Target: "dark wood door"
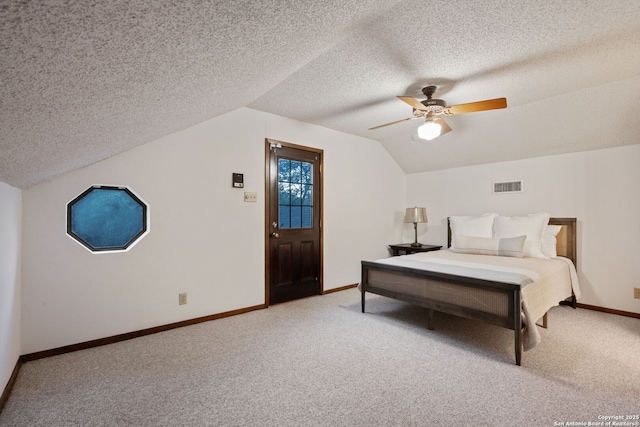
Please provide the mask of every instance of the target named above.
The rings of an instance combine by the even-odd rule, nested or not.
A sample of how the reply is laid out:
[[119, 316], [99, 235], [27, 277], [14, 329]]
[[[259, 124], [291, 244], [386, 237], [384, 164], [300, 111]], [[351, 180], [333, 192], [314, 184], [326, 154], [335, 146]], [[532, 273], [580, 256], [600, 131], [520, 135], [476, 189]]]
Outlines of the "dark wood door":
[[321, 293], [322, 268], [321, 263], [321, 171], [322, 151], [267, 139], [268, 160], [267, 223], [266, 229], [267, 255], [267, 302], [273, 304], [288, 301]]

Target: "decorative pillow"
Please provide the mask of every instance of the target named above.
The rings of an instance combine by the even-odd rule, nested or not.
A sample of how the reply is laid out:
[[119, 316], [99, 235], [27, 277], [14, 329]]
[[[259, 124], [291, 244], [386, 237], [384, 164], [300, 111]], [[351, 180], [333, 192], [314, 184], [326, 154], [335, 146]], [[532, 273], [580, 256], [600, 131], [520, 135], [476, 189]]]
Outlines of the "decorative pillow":
[[515, 237], [519, 236], [526, 235], [526, 239], [524, 245], [524, 256], [544, 259], [545, 257], [542, 251], [542, 235], [548, 223], [550, 215], [547, 213], [540, 213], [538, 214], [531, 214], [527, 216], [512, 216], [514, 217], [498, 216], [495, 220], [495, 232], [494, 237], [503, 238]]
[[557, 252], [556, 248], [557, 242], [556, 236], [560, 231], [562, 227], [559, 225], [547, 225], [543, 234], [542, 241], [542, 251], [544, 256], [548, 259], [557, 258]]
[[493, 237], [494, 221], [498, 214], [494, 213], [488, 213], [478, 217], [470, 216], [451, 216], [449, 219], [452, 235], [451, 248], [455, 248], [455, 238], [456, 234], [469, 236], [490, 238]]
[[457, 253], [461, 253], [487, 255], [491, 255], [522, 258], [524, 245], [526, 239], [525, 235], [509, 238], [494, 238], [476, 237], [456, 234], [456, 246], [452, 250]]

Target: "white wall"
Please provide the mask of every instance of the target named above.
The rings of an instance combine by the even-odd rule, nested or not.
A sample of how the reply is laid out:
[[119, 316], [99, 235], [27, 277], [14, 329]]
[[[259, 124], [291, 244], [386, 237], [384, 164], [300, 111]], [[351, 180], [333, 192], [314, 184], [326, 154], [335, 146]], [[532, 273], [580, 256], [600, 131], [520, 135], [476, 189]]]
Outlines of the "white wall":
[[22, 192], [18, 189], [4, 183], [0, 182], [0, 395], [4, 390], [21, 353], [20, 342], [20, 314], [21, 310], [20, 281], [20, 270], [22, 198]]
[[[387, 256], [386, 244], [401, 237], [395, 220], [406, 202], [406, 176], [377, 142], [248, 109], [241, 109], [181, 131], [122, 154], [23, 191], [22, 350], [24, 354], [237, 309], [264, 304], [264, 216], [265, 162], [264, 138], [271, 138], [324, 150], [324, 290], [357, 283], [360, 273], [360, 260]], [[150, 233], [127, 253], [93, 255], [65, 234], [66, 203], [94, 184], [127, 185], [150, 205]], [[232, 172], [245, 173], [245, 190], [231, 188]], [[259, 203], [243, 203], [243, 191], [257, 192]], [[178, 306], [179, 292], [188, 292], [188, 305]]]
[[[474, 215], [492, 211], [507, 215], [516, 215], [545, 211], [556, 217], [576, 217], [578, 221], [578, 269], [582, 294], [581, 303], [636, 313], [640, 313], [640, 299], [633, 299], [633, 287], [640, 287], [640, 222], [637, 217], [640, 210], [640, 144], [624, 147], [453, 169], [408, 175], [407, 180], [407, 205], [427, 206], [429, 223], [420, 227], [419, 239], [425, 243], [446, 245], [446, 217], [453, 215]], [[524, 179], [524, 194], [491, 195], [491, 182], [514, 179]]]
[[[358, 282], [361, 259], [385, 258], [387, 243], [413, 241], [413, 226], [401, 224], [405, 206], [427, 206], [429, 223], [419, 225], [419, 240], [425, 243], [446, 244], [446, 216], [458, 214], [478, 214], [491, 211], [514, 215], [546, 210], [554, 216], [578, 217], [578, 265], [583, 293], [582, 303], [640, 313], [640, 300], [632, 299], [632, 288], [640, 285], [640, 263], [635, 262], [639, 249], [640, 224], [635, 217], [640, 208], [640, 145], [418, 174], [406, 176], [377, 142], [249, 109], [240, 109], [24, 191], [0, 184], [0, 220], [9, 238], [0, 240], [0, 305], [0, 334], [0, 380], [9, 375], [20, 353], [24, 354], [264, 303], [264, 138], [269, 138], [324, 149], [324, 289], [328, 290]], [[152, 231], [128, 253], [94, 255], [65, 235], [66, 203], [93, 184], [128, 185], [150, 205]], [[491, 196], [491, 181], [525, 179], [524, 194]], [[231, 188], [231, 172], [245, 173], [245, 190]], [[243, 203], [243, 191], [257, 192], [258, 203]], [[20, 281], [20, 207], [22, 203], [22, 285]], [[189, 293], [189, 303], [183, 307], [177, 304], [179, 292]]]

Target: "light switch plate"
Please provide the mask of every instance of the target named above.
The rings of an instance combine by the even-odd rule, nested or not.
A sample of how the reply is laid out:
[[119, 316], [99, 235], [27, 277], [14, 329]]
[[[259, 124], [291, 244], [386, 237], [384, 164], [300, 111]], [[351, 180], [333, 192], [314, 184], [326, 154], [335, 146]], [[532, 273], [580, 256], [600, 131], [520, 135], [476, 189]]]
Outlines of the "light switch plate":
[[257, 193], [253, 192], [245, 192], [244, 195], [244, 202], [253, 202], [253, 203], [257, 202]]

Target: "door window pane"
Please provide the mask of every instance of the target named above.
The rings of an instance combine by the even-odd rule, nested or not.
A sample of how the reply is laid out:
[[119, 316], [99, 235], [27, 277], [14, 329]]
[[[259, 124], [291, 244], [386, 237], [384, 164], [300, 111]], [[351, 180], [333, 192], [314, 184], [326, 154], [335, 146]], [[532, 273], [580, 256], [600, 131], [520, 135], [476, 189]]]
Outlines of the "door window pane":
[[302, 209], [301, 226], [304, 228], [311, 228], [312, 226], [312, 208], [309, 206], [303, 206]]
[[279, 228], [312, 228], [313, 224], [313, 163], [284, 159], [279, 159], [278, 165], [279, 219]]
[[312, 184], [312, 176], [313, 178], [312, 169], [312, 165], [313, 164], [304, 162], [301, 166], [302, 173], [302, 177], [301, 182], [304, 184]]
[[290, 215], [290, 207], [289, 205], [281, 206], [283, 205], [279, 206], [279, 227], [282, 228], [291, 228]]
[[290, 186], [291, 199], [290, 204], [293, 205], [297, 206], [301, 205], [302, 201], [302, 195], [301, 184], [297, 184], [292, 183]]
[[283, 206], [287, 206], [291, 204], [291, 199], [290, 184], [287, 182], [280, 182], [279, 185], [279, 205]]
[[290, 180], [290, 175], [291, 161], [286, 159], [280, 159], [279, 162], [278, 173], [280, 182], [289, 182]]
[[291, 161], [291, 182], [301, 182], [301, 162], [297, 161]]
[[299, 206], [291, 206], [291, 228], [301, 228], [302, 223], [301, 220], [301, 207]]
[[308, 184], [302, 184], [301, 187], [301, 205], [306, 206], [312, 206], [312, 199], [313, 201], [312, 192], [312, 185]]

